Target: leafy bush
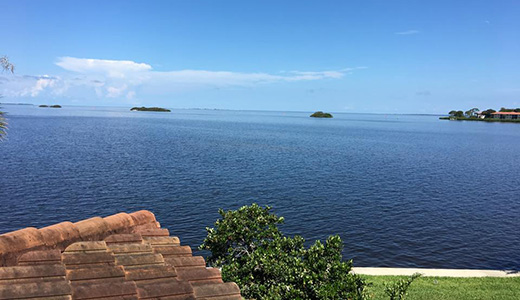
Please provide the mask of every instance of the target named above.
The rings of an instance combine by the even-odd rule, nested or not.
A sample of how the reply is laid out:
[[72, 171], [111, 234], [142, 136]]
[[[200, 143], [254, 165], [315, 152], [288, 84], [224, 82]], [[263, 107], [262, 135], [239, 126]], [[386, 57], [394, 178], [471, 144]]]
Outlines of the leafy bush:
[[301, 236], [287, 237], [279, 230], [278, 225], [283, 223], [284, 219], [270, 212], [270, 207], [262, 207], [256, 204], [249, 206], [244, 206], [235, 211], [218, 210], [222, 218], [217, 220], [214, 228], [207, 228], [208, 235], [199, 249], [212, 251], [207, 260], [210, 265], [222, 268], [222, 276], [225, 281], [234, 281], [240, 286], [242, 294], [245, 298], [260, 299], [366, 299], [365, 288], [366, 284], [362, 278], [350, 272], [352, 267], [352, 260], [343, 262], [341, 253], [343, 244], [339, 236], [330, 236], [325, 243], [317, 241], [307, 249], [304, 245], [304, 240]]
[[389, 297], [390, 300], [402, 300], [406, 298], [408, 288], [414, 280], [421, 276], [421, 274], [417, 273], [415, 273], [410, 277], [406, 279], [403, 279], [393, 283], [389, 284], [385, 284], [385, 292]]

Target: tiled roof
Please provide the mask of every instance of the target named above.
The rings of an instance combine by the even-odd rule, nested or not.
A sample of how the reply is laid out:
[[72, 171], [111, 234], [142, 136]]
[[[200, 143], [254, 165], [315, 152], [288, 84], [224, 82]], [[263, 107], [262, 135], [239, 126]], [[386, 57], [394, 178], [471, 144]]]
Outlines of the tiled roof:
[[131, 214], [122, 213], [104, 218], [97, 217], [75, 223], [65, 222], [39, 229], [28, 228], [0, 235], [0, 299], [35, 299], [45, 300], [89, 299], [124, 300], [142, 299], [167, 300], [202, 299], [207, 300], [242, 299], [237, 285], [231, 282], [223, 283], [219, 269], [207, 268], [203, 257], [193, 256], [190, 246], [181, 246], [179, 238], [170, 235], [168, 229], [162, 229], [150, 211], [139, 211]]
[[492, 115], [520, 115], [520, 112], [494, 112], [496, 113], [492, 113]]

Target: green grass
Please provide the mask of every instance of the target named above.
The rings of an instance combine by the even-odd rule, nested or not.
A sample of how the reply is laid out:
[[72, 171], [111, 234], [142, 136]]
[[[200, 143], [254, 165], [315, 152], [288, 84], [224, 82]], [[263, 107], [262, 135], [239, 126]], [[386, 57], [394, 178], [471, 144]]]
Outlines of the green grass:
[[[520, 299], [520, 277], [510, 278], [495, 278], [491, 277], [475, 278], [430, 277], [420, 277], [413, 282], [408, 290], [407, 300], [447, 300], [454, 299], [458, 300], [475, 299], [481, 300], [494, 299], [499, 300], [516, 299]], [[377, 276], [361, 275], [368, 280], [366, 281], [374, 284], [368, 288], [369, 293], [376, 300], [380, 299], [389, 300], [384, 291], [384, 282], [390, 283], [408, 277], [404, 276]]]

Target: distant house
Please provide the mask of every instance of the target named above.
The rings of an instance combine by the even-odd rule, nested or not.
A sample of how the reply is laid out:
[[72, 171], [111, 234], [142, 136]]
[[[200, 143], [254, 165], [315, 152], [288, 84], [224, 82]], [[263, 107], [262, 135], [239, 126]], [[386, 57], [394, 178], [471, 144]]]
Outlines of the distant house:
[[486, 117], [486, 113], [484, 112], [478, 112], [475, 114], [477, 118], [484, 119]]
[[516, 120], [520, 120], [520, 112], [496, 112], [492, 114], [492, 117], [495, 119], [499, 119]]

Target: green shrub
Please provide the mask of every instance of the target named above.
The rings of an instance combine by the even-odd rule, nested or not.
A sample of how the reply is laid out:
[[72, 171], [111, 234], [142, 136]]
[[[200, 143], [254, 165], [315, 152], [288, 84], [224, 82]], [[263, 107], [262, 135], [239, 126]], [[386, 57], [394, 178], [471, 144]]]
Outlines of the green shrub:
[[222, 218], [217, 220], [214, 228], [207, 228], [207, 236], [199, 249], [212, 251], [207, 260], [210, 265], [222, 268], [222, 276], [225, 281], [234, 281], [239, 285], [243, 296], [248, 299], [366, 299], [365, 284], [363, 279], [351, 272], [352, 264], [351, 260], [343, 262], [341, 253], [343, 244], [339, 236], [330, 236], [325, 243], [317, 241], [307, 249], [304, 245], [304, 240], [301, 236], [287, 237], [279, 230], [278, 225], [283, 223], [284, 219], [270, 212], [270, 207], [262, 207], [256, 204], [252, 204], [233, 211], [218, 210]]
[[413, 274], [413, 275], [406, 279], [402, 279], [397, 281], [390, 284], [385, 284], [385, 291], [386, 295], [388, 295], [390, 300], [402, 300], [406, 298], [408, 288], [414, 280], [421, 276], [421, 274], [417, 273]]

